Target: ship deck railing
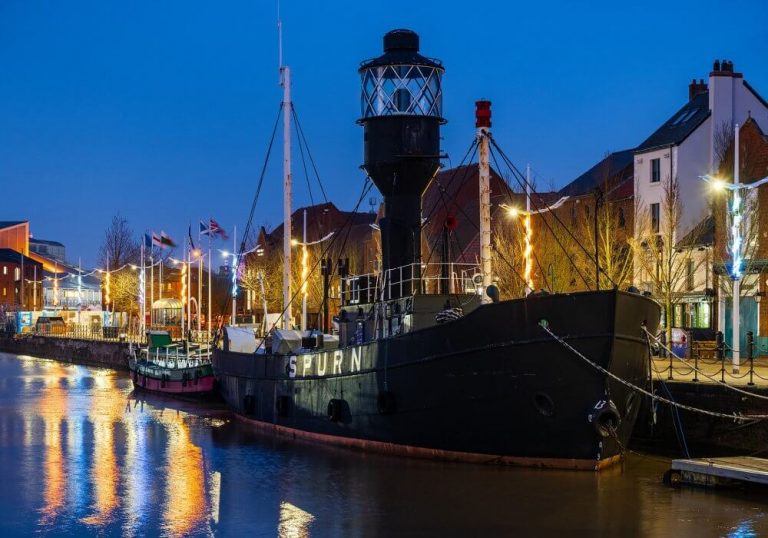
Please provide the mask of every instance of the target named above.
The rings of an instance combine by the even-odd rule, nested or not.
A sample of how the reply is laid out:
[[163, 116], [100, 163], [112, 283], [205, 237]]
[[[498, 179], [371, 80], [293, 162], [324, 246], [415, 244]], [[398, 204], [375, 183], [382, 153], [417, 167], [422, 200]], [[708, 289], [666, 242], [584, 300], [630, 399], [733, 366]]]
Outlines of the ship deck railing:
[[381, 272], [350, 276], [346, 278], [346, 304], [362, 304], [420, 294], [475, 294], [482, 284], [482, 277], [479, 265], [471, 263], [430, 263], [426, 264], [410, 264]]
[[140, 353], [147, 360], [164, 366], [172, 363], [176, 367], [182, 368], [189, 367], [193, 367], [211, 363], [211, 346], [207, 344], [189, 344], [186, 351], [181, 343], [173, 343], [165, 346], [141, 349]]

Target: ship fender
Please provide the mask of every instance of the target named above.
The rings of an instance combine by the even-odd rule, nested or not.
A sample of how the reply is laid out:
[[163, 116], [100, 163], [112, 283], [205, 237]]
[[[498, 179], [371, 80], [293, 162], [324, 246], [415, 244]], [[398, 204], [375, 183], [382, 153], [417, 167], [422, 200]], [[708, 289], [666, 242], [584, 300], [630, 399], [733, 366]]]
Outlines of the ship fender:
[[587, 417], [589, 423], [591, 423], [597, 434], [604, 438], [611, 436], [619, 427], [621, 420], [618, 408], [612, 400], [600, 400], [594, 404]]
[[334, 398], [329, 401], [327, 408], [327, 415], [330, 421], [335, 422], [340, 422], [342, 418], [343, 414], [344, 406], [345, 402], [343, 400]]

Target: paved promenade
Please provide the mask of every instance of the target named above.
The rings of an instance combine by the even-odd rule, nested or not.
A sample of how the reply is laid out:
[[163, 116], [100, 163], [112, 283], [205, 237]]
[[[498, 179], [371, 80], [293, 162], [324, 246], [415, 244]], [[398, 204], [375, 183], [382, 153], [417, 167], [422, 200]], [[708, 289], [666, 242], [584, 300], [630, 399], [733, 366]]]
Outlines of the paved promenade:
[[752, 366], [748, 360], [742, 358], [738, 374], [734, 373], [730, 358], [726, 358], [724, 362], [716, 359], [699, 359], [697, 363], [693, 358], [683, 360], [674, 358], [653, 358], [654, 378], [674, 382], [685, 382], [718, 383], [722, 381], [728, 384], [740, 386], [751, 386], [750, 383], [754, 383], [754, 387], [768, 389], [768, 357], [762, 357], [754, 360]]

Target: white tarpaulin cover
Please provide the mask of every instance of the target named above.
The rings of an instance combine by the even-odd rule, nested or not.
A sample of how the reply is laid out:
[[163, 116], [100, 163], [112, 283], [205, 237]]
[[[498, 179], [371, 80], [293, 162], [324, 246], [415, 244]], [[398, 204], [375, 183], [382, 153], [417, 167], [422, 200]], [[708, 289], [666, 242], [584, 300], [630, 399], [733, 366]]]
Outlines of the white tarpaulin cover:
[[272, 349], [273, 353], [282, 354], [287, 354], [302, 348], [302, 331], [278, 329], [274, 331], [272, 343]]
[[259, 340], [256, 336], [254, 328], [250, 327], [244, 327], [226, 326], [225, 328], [228, 344], [229, 351], [243, 353], [255, 353]]

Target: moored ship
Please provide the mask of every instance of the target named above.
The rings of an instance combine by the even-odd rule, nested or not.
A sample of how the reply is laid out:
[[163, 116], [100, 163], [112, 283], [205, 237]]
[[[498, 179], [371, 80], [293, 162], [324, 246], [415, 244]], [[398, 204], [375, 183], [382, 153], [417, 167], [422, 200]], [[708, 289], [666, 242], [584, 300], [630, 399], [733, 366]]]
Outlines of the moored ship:
[[648, 380], [648, 345], [642, 327], [657, 328], [660, 312], [657, 303], [636, 293], [613, 290], [558, 294], [530, 293], [521, 299], [499, 300], [490, 269], [490, 218], [487, 182], [490, 109], [479, 102], [477, 120], [480, 160], [481, 262], [476, 276], [458, 276], [452, 263], [428, 264], [421, 259], [421, 195], [440, 167], [440, 126], [442, 122], [442, 63], [419, 54], [418, 36], [409, 30], [394, 30], [384, 37], [384, 54], [361, 65], [363, 116], [360, 121], [365, 130], [365, 169], [384, 197], [384, 217], [380, 219], [382, 270], [379, 274], [346, 277], [338, 320], [338, 338], [290, 331], [285, 311], [282, 329], [275, 330], [269, 339], [253, 337], [253, 332], [226, 327], [213, 352], [213, 366], [223, 397], [239, 415], [268, 431], [378, 452], [463, 461], [494, 462], [577, 469], [598, 469], [618, 460], [632, 432], [639, 405], [639, 396], [617, 378], [640, 387]]
[[169, 394], [203, 395], [213, 392], [215, 379], [208, 350], [190, 343], [173, 342], [168, 331], [154, 331], [147, 332], [148, 346], [131, 347], [129, 366], [134, 388]]

